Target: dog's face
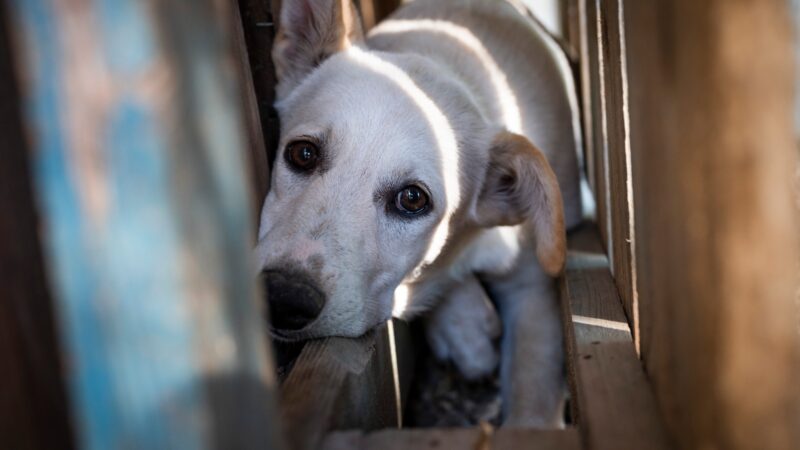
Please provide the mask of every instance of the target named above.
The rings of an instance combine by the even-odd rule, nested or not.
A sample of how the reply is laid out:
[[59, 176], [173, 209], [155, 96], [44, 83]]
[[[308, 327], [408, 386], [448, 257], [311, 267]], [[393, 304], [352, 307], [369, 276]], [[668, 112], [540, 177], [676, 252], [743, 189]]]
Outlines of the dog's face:
[[[348, 0], [284, 0], [280, 30], [273, 53], [279, 79], [277, 105], [281, 119], [281, 137], [270, 192], [263, 207], [256, 255], [268, 289], [273, 335], [290, 340], [327, 335], [357, 336], [391, 316], [398, 285], [425, 282], [424, 270], [442, 265], [477, 228], [521, 222], [539, 209], [542, 233], [556, 245], [538, 245], [544, 265], [558, 271], [563, 263], [563, 227], [557, 183], [542, 155], [524, 138], [489, 127], [466, 93], [419, 57], [378, 54], [352, 44], [361, 39], [360, 25]], [[522, 198], [528, 194], [540, 199], [539, 204]], [[528, 175], [536, 182], [522, 183]]]

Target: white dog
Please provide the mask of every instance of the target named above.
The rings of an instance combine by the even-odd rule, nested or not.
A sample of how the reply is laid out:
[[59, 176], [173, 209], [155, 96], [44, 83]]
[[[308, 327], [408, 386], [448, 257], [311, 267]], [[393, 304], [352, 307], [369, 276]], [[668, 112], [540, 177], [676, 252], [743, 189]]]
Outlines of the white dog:
[[278, 339], [297, 340], [328, 335], [357, 336], [393, 316], [406, 318], [431, 310], [427, 324], [429, 341], [438, 358], [451, 359], [466, 377], [475, 378], [491, 374], [499, 360], [491, 341], [500, 334], [500, 323], [483, 287], [498, 306], [504, 323], [501, 380], [506, 425], [551, 426], [560, 423], [564, 387], [562, 335], [553, 277], [559, 274], [565, 262], [565, 228], [580, 221], [579, 181], [576, 148], [580, 138], [572, 83], [565, 58], [549, 36], [512, 4], [499, 0], [417, 0], [406, 4], [365, 36], [350, 0], [283, 0], [273, 56], [278, 76], [277, 105], [281, 120], [281, 137], [270, 192], [264, 204], [256, 254], [268, 288], [273, 333]]

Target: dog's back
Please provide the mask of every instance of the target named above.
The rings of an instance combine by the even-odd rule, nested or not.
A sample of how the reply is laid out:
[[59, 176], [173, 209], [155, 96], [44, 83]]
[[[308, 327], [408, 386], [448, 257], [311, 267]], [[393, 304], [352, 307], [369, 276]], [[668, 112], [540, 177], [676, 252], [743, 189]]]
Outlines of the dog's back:
[[370, 32], [367, 43], [370, 48], [388, 51], [420, 54], [435, 60], [468, 90], [488, 122], [497, 124], [527, 137], [543, 151], [558, 177], [564, 201], [566, 223], [568, 227], [577, 224], [581, 219], [577, 154], [581, 141], [575, 91], [566, 58], [556, 43], [539, 25], [511, 3], [501, 0], [416, 0], [405, 5]]

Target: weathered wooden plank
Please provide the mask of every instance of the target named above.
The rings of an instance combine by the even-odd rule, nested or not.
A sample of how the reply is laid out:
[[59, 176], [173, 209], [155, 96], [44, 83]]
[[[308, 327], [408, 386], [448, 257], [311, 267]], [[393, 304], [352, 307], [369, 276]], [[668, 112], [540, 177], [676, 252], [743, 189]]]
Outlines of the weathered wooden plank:
[[625, 11], [637, 252], [641, 324], [641, 350], [668, 427], [682, 448], [771, 449], [796, 448], [800, 438], [800, 392], [797, 388], [800, 369], [794, 296], [797, 286], [798, 236], [799, 225], [790, 187], [797, 158], [792, 124], [793, 72], [792, 34], [787, 2], [781, 1], [625, 1]]
[[[356, 339], [340, 338], [329, 338], [311, 341], [306, 344], [281, 388], [281, 417], [287, 439], [292, 449], [317, 449], [326, 434], [331, 430], [354, 429], [371, 430], [386, 427], [396, 427], [402, 425], [402, 411], [414, 367], [414, 363], [407, 326], [403, 322], [394, 320], [391, 328], [383, 325]], [[392, 332], [397, 352], [397, 361], [392, 361]]]
[[601, 132], [604, 147], [607, 181], [605, 188], [609, 190], [607, 210], [609, 216], [606, 222], [609, 229], [608, 252], [615, 281], [634, 335], [634, 341], [638, 343], [638, 300], [635, 285], [635, 271], [633, 265], [634, 236], [633, 231], [633, 196], [631, 188], [630, 155], [628, 132], [626, 69], [626, 61], [624, 55], [625, 37], [621, 19], [622, 10], [621, 0], [608, 0], [598, 4], [598, 21], [602, 65], [601, 86], [602, 105]]
[[608, 182], [607, 159], [607, 143], [605, 137], [605, 100], [603, 88], [604, 58], [602, 29], [599, 25], [599, 0], [579, 0], [581, 20], [581, 45], [579, 66], [581, 73], [582, 87], [581, 92], [582, 98], [586, 153], [586, 164], [588, 179], [593, 191], [596, 204], [596, 218], [604, 245], [608, 250], [613, 248], [610, 244], [610, 194]]
[[563, 39], [567, 49], [567, 53], [571, 61], [578, 61], [580, 57], [580, 42], [581, 24], [579, 0], [562, 0], [562, 27], [564, 31]]
[[0, 447], [13, 449], [73, 448], [73, 441], [69, 420], [61, 357], [57, 343], [52, 300], [46, 276], [43, 255], [38, 236], [39, 222], [35, 208], [25, 134], [23, 127], [18, 85], [13, 69], [5, 5], [0, 7], [0, 99], [0, 147], [2, 155], [0, 168], [0, 246], [0, 377]]
[[581, 448], [579, 433], [574, 427], [563, 430], [533, 430], [506, 428], [494, 429], [487, 426], [474, 428], [456, 429], [423, 429], [387, 430], [364, 434], [360, 431], [341, 432], [333, 433], [327, 437], [322, 448], [326, 450], [402, 450], [413, 449], [460, 450], [464, 449], [485, 450], [514, 450], [528, 448], [540, 450], [576, 450]]
[[274, 378], [268, 364], [249, 255], [252, 244], [250, 205], [243, 162], [246, 152], [240, 126], [240, 108], [229, 43], [220, 26], [218, 11], [210, 1], [180, 2], [19, 0], [11, 2], [12, 21], [17, 27], [16, 52], [32, 160], [35, 194], [41, 207], [42, 227], [53, 296], [57, 301], [79, 446], [92, 449], [123, 448], [258, 448], [275, 445], [274, 418], [269, 410]]
[[586, 225], [569, 236], [570, 247], [566, 272], [561, 281], [562, 304], [566, 328], [567, 365], [573, 399], [573, 417], [588, 449], [668, 449], [669, 445], [654, 396], [636, 353], [626, 318], [596, 228]]
[[594, 136], [591, 100], [591, 77], [589, 49], [589, 29], [588, 19], [587, 0], [577, 0], [577, 7], [578, 11], [577, 18], [578, 39], [577, 44], [577, 75], [579, 79], [579, 98], [581, 113], [584, 148], [584, 168], [588, 183], [592, 190], [596, 189], [594, 151]]

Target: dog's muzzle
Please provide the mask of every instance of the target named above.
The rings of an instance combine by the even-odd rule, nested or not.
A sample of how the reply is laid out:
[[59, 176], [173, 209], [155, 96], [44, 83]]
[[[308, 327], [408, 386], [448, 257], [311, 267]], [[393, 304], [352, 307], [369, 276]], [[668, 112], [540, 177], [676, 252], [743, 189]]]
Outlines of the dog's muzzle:
[[325, 304], [325, 296], [315, 285], [309, 276], [301, 272], [276, 270], [265, 270], [262, 275], [266, 289], [270, 315], [270, 321], [273, 328], [277, 330], [300, 330], [314, 321], [320, 314]]

